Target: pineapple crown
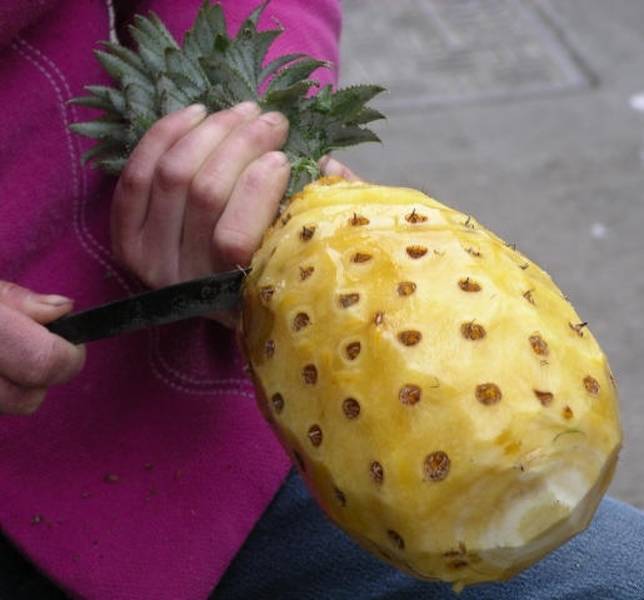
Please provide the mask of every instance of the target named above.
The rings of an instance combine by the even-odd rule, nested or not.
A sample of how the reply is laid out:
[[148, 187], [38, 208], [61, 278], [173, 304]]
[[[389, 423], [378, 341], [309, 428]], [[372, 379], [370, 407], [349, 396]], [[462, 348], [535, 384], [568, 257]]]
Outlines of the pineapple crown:
[[334, 149], [380, 139], [364, 125], [385, 116], [365, 104], [384, 89], [375, 85], [357, 85], [334, 91], [330, 85], [324, 87], [314, 96], [308, 92], [320, 84], [308, 77], [319, 67], [330, 67], [329, 63], [301, 54], [285, 54], [266, 64], [265, 58], [270, 46], [283, 31], [282, 27], [258, 31], [258, 22], [269, 1], [262, 2], [246, 19], [235, 36], [228, 37], [225, 19], [221, 6], [205, 0], [198, 12], [192, 29], [186, 33], [183, 46], [179, 45], [157, 15], [135, 16], [129, 32], [137, 45], [136, 52], [118, 43], [102, 42], [102, 49], [94, 51], [98, 60], [116, 83], [115, 87], [92, 85], [84, 87], [89, 95], [71, 99], [70, 103], [102, 110], [104, 114], [92, 121], [75, 123], [70, 126], [74, 132], [98, 140], [82, 157], [108, 173], [119, 174], [131, 151], [146, 131], [162, 116], [194, 103], [203, 103], [209, 112], [221, 111], [243, 101], [253, 100], [265, 111], [279, 111], [287, 117], [291, 126], [284, 150], [292, 166], [287, 198], [320, 175], [317, 160]]

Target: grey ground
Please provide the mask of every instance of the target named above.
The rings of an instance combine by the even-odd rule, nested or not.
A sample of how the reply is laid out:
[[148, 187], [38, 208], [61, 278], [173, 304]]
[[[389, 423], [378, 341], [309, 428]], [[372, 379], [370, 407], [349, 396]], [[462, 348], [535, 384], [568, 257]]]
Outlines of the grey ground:
[[344, 153], [340, 156], [367, 179], [422, 188], [444, 202], [474, 216], [543, 266], [571, 299], [606, 351], [619, 383], [626, 443], [611, 494], [644, 509], [644, 268], [644, 164], [639, 156], [644, 142], [644, 119], [629, 107], [629, 97], [644, 89], [644, 3], [640, 0], [512, 0], [346, 0], [341, 79], [346, 82], [379, 81], [392, 90], [381, 106], [390, 118], [376, 129], [386, 143]]

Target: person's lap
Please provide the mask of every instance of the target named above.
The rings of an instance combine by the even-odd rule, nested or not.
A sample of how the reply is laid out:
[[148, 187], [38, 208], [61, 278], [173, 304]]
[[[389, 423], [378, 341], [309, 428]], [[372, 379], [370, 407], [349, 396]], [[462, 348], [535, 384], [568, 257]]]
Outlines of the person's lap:
[[[292, 472], [211, 596], [212, 600], [448, 600], [644, 600], [644, 513], [611, 498], [605, 499], [589, 529], [533, 567], [506, 583], [475, 586], [455, 596], [448, 585], [422, 582], [401, 573], [367, 554], [328, 521], [308, 493], [298, 475]], [[41, 575], [0, 535], [0, 599], [5, 600], [58, 600], [66, 597]]]
[[212, 595], [211, 600], [440, 600], [447, 599], [476, 600], [644, 600], [644, 513], [610, 498], [604, 500], [590, 528], [531, 568], [506, 583], [474, 586], [456, 596], [448, 585], [419, 581], [399, 572], [366, 553], [329, 522], [308, 494], [299, 476], [292, 473], [266, 512]]

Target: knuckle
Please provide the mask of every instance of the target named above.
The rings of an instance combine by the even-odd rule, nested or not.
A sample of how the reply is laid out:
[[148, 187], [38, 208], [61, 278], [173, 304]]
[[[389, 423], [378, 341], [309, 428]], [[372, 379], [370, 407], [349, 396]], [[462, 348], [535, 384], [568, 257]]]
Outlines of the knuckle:
[[25, 382], [29, 385], [37, 386], [48, 385], [59, 373], [64, 366], [64, 357], [54, 336], [49, 336], [47, 341], [39, 345], [34, 351], [29, 362], [24, 366], [25, 370], [24, 376]]
[[138, 268], [140, 252], [137, 244], [127, 236], [122, 234], [113, 235], [112, 242], [112, 250], [114, 256], [120, 264], [136, 274]]
[[190, 165], [183, 163], [176, 157], [170, 155], [166, 155], [160, 159], [156, 170], [155, 177], [157, 183], [161, 189], [174, 189], [182, 187], [186, 187], [189, 185], [193, 175]]
[[142, 168], [136, 161], [129, 161], [126, 165], [120, 176], [118, 184], [122, 191], [126, 194], [133, 192], [137, 192], [147, 187], [149, 178], [149, 175], [146, 169]]
[[219, 259], [218, 262], [222, 262], [228, 265], [245, 265], [250, 259], [255, 249], [255, 244], [248, 234], [243, 231], [227, 227], [225, 228], [219, 228], [215, 231], [214, 242], [215, 251]]
[[255, 163], [244, 172], [242, 176], [242, 180], [240, 183], [243, 187], [246, 193], [259, 193], [264, 190], [267, 182], [268, 174], [266, 165], [262, 164], [262, 160]]
[[5, 281], [0, 281], [0, 302], [4, 301], [13, 297], [19, 294], [21, 289], [17, 284]]
[[202, 175], [195, 178], [190, 188], [188, 199], [189, 204], [198, 209], [209, 210], [221, 205], [224, 200], [221, 196], [221, 192], [217, 188], [216, 182], [217, 178], [211, 175], [207, 176]]

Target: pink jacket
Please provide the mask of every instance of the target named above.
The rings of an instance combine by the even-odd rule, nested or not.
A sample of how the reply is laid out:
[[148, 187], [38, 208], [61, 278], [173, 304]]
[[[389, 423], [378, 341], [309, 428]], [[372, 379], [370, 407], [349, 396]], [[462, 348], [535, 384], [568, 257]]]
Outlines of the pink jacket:
[[[245, 375], [231, 335], [211, 322], [196, 320], [90, 345], [85, 371], [70, 384], [53, 389], [35, 417], [0, 417], [0, 528], [48, 575], [73, 596], [91, 599], [206, 599], [280, 485], [290, 464], [256, 408], [253, 389]], [[81, 95], [83, 84], [107, 82], [91, 52], [98, 41], [109, 38], [108, 5], [102, 0], [71, 2], [43, 0], [36, 2], [3, 2], [0, 10], [0, 277], [42, 292], [64, 294], [75, 299], [77, 309], [119, 298], [137, 289], [137, 284], [111, 259], [108, 218], [114, 180], [81, 165], [78, 156], [92, 144], [69, 133], [68, 123], [89, 118], [91, 112], [65, 103], [69, 97]], [[261, 22], [266, 23], [275, 16], [286, 29], [272, 52], [304, 52], [336, 63], [340, 20], [338, 0], [272, 0]], [[154, 9], [179, 39], [191, 23], [201, 0], [150, 0], [136, 4], [136, 13]], [[223, 5], [233, 31], [260, 0], [223, 0]], [[323, 80], [333, 80], [334, 73], [322, 74]]]

